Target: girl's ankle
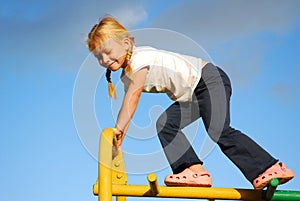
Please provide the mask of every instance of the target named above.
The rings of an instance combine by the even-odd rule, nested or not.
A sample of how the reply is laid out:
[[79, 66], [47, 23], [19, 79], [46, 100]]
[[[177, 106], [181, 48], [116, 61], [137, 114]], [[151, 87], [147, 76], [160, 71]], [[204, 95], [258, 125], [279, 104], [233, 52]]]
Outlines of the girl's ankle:
[[201, 164], [196, 164], [192, 165], [188, 168], [191, 170], [196, 173], [198, 172], [202, 172], [205, 171], [205, 170]]

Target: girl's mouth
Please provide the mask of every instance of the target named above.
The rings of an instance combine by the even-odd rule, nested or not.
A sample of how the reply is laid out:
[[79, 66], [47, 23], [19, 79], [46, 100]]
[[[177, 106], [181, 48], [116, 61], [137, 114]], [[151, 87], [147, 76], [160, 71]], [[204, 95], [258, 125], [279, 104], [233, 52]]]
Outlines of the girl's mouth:
[[108, 65], [108, 68], [112, 68], [111, 67], [115, 62], [116, 61], [112, 62], [112, 63]]

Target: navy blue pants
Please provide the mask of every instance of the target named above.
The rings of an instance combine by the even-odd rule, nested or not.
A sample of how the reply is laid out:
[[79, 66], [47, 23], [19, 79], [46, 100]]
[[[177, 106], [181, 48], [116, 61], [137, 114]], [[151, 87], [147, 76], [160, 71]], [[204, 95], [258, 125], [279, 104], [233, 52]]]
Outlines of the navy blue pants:
[[184, 103], [180, 102], [174, 102], [159, 118], [156, 125], [159, 139], [164, 149], [165, 154], [170, 164], [174, 174], [181, 172], [186, 168], [194, 164], [203, 164], [193, 149], [190, 143], [182, 131], [182, 129], [201, 117], [207, 132], [211, 139], [219, 146], [222, 151], [241, 171], [251, 183], [256, 177], [278, 161], [274, 158], [250, 138], [240, 131], [230, 127], [230, 107], [231, 85], [229, 78], [224, 71], [208, 62], [202, 70], [202, 76], [194, 92], [193, 101]]

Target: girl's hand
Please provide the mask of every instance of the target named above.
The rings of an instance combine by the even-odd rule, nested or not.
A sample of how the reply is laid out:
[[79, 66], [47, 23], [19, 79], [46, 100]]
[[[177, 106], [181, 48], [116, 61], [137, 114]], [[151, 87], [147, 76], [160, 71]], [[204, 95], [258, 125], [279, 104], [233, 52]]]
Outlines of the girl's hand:
[[115, 136], [113, 143], [114, 146], [118, 148], [121, 146], [124, 136], [124, 135], [123, 131], [122, 131], [117, 128], [113, 128], [113, 129]]

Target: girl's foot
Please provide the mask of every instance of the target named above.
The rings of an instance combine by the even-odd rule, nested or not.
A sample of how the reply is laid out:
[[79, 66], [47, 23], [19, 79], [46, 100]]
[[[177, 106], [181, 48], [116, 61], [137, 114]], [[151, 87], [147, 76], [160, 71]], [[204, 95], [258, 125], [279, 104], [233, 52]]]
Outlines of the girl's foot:
[[276, 178], [279, 180], [280, 184], [284, 184], [285, 183], [294, 177], [292, 170], [286, 168], [284, 163], [280, 162], [281, 163], [277, 163], [272, 166], [263, 173], [256, 178], [253, 182], [254, 189], [258, 190], [262, 189], [267, 186], [272, 178]]
[[209, 173], [199, 164], [195, 164], [197, 165], [192, 165], [191, 167], [187, 168], [182, 172], [178, 174], [173, 174], [167, 175], [164, 181], [167, 186], [190, 186], [207, 187], [211, 187], [212, 185], [212, 180]]

